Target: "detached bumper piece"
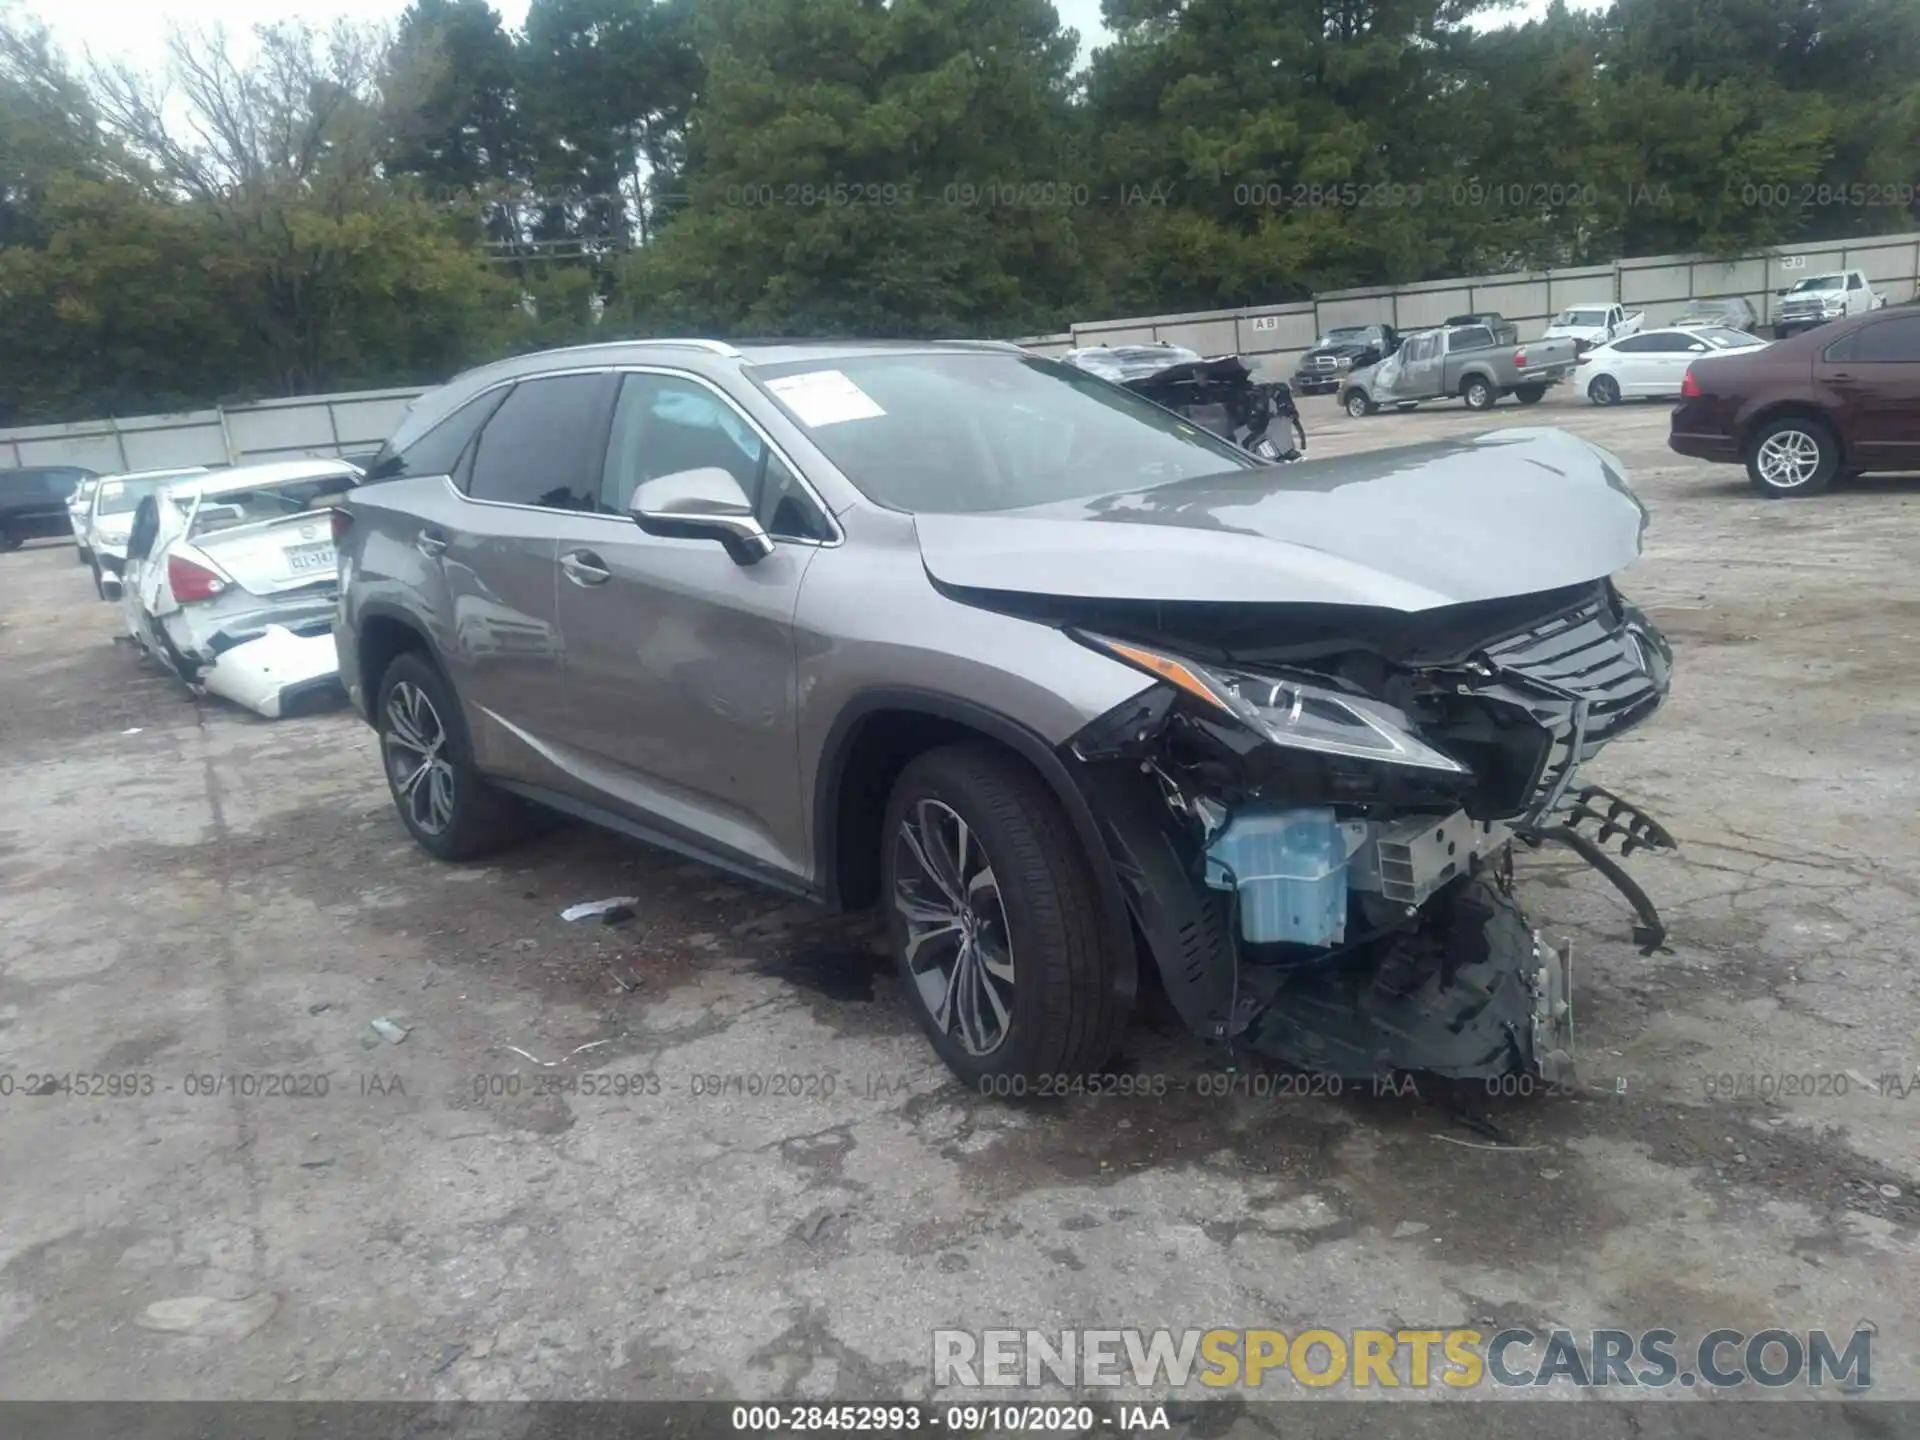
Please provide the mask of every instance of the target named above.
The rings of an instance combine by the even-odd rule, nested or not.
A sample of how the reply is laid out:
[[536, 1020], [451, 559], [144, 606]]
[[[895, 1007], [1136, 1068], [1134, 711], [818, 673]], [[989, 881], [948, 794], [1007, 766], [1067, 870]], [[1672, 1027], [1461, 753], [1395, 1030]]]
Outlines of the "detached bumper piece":
[[1458, 885], [1424, 912], [1418, 929], [1362, 945], [1326, 965], [1287, 972], [1244, 1035], [1250, 1047], [1287, 1065], [1355, 1081], [1416, 1071], [1459, 1080], [1493, 1079], [1512, 1074], [1536, 1075], [1555, 1084], [1573, 1079], [1573, 1032], [1570, 952], [1555, 951], [1529, 926], [1508, 892], [1484, 873]]
[[[1633, 929], [1633, 940], [1647, 956], [1666, 950], [1667, 927], [1647, 893], [1604, 849], [1607, 844], [1617, 842], [1623, 859], [1642, 849], [1676, 851], [1677, 843], [1663, 827], [1635, 805], [1598, 786], [1586, 786], [1571, 797], [1557, 823], [1521, 832], [1521, 838], [1533, 848], [1552, 842], [1570, 848], [1612, 884], [1634, 908], [1639, 921]], [[1595, 828], [1591, 835], [1580, 828], [1589, 823]]]
[[292, 627], [275, 623], [239, 632], [222, 632], [212, 640], [213, 660], [200, 671], [198, 684], [204, 691], [223, 697], [271, 720], [335, 708], [346, 703], [330, 620], [309, 621]]

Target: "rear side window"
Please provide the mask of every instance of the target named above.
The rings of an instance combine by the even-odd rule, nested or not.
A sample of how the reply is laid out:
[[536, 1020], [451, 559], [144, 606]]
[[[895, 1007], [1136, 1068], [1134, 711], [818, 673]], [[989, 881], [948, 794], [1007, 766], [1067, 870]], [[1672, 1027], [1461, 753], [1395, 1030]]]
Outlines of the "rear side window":
[[1838, 342], [1826, 352], [1828, 360], [1864, 363], [1920, 363], [1920, 317], [1903, 317], [1866, 326]]
[[1463, 328], [1455, 332], [1451, 340], [1451, 349], [1460, 350], [1490, 346], [1494, 340], [1490, 330], [1482, 326]]
[[596, 511], [616, 377], [609, 373], [545, 377], [522, 382], [513, 389], [485, 425], [471, 464], [466, 491], [475, 500], [582, 511]]
[[454, 474], [475, 435], [502, 403], [510, 387], [504, 386], [479, 396], [451, 414], [399, 453], [383, 448], [366, 469], [368, 481]]

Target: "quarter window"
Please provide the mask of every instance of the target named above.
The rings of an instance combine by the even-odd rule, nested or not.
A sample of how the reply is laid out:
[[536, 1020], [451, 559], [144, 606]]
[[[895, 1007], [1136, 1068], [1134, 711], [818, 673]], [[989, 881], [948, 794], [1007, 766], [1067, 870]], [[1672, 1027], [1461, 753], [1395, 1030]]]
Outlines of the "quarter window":
[[827, 540], [833, 529], [793, 473], [738, 411], [703, 383], [670, 375], [636, 374], [625, 377], [616, 407], [595, 506], [604, 513], [627, 515], [635, 490], [645, 481], [696, 468], [720, 468], [732, 475], [753, 505], [757, 517], [770, 534], [783, 538]]
[[615, 381], [611, 374], [577, 374], [532, 379], [515, 386], [484, 426], [472, 462], [467, 491], [474, 499], [569, 510], [597, 509], [598, 482], [607, 435], [608, 408]]
[[475, 398], [446, 418], [400, 452], [384, 449], [368, 467], [367, 481], [455, 474], [474, 437], [503, 401], [511, 387], [504, 386]]

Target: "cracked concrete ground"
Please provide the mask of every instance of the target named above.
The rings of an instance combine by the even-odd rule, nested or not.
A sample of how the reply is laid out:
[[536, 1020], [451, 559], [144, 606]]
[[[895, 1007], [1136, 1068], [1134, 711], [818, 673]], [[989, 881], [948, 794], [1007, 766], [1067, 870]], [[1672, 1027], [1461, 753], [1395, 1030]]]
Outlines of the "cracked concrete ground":
[[[1653, 512], [1648, 555], [1624, 582], [1676, 643], [1674, 699], [1647, 730], [1608, 749], [1594, 773], [1668, 822], [1683, 852], [1633, 865], [1674, 926], [1671, 953], [1643, 959], [1627, 940], [1631, 915], [1599, 878], [1558, 856], [1523, 862], [1522, 896], [1551, 935], [1575, 939], [1584, 1088], [1577, 1096], [1475, 1102], [1473, 1124], [1438, 1096], [1083, 1098], [1020, 1109], [961, 1091], [933, 1059], [887, 973], [861, 958], [872, 932], [604, 833], [565, 827], [488, 866], [447, 868], [415, 850], [391, 812], [368, 732], [346, 713], [273, 723], [187, 696], [120, 646], [70, 547], [44, 544], [0, 558], [0, 1068], [0, 1395], [16, 1398], [928, 1397], [934, 1327], [1664, 1326], [1680, 1331], [1875, 1327], [1874, 1395], [1920, 1397], [1920, 1094], [1881, 1082], [1920, 1071], [1916, 640], [1920, 638], [1920, 482], [1867, 481], [1812, 502], [1764, 503], [1737, 472], [1671, 456], [1663, 406], [1597, 411], [1558, 396], [1540, 408], [1350, 419], [1307, 401], [1315, 454], [1516, 423], [1561, 423], [1621, 453]], [[1181, 1081], [1228, 1064], [1151, 1010], [1128, 1037], [1127, 1066]], [[132, 1094], [27, 1096], [28, 1075], [121, 1076]], [[639, 897], [630, 925], [562, 924], [562, 906], [611, 894]], [[156, 1331], [149, 1305], [193, 1295], [217, 1302]], [[729, 1086], [743, 1075], [797, 1077], [784, 1094]], [[410, 1028], [396, 1045], [369, 1028], [376, 1017]]]

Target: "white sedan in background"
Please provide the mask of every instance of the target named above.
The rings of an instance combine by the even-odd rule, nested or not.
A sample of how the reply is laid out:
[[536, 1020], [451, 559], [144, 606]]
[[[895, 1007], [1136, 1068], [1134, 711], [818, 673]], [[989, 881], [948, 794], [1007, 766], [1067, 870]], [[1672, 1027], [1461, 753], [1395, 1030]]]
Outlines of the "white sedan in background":
[[340, 460], [301, 460], [240, 466], [175, 483], [142, 499], [128, 543], [124, 610], [128, 631], [141, 648], [171, 669], [191, 688], [225, 696], [272, 719], [338, 695], [337, 659], [331, 633], [339, 588], [331, 512], [334, 501], [364, 478], [358, 467]]
[[1769, 342], [1747, 332], [1724, 327], [1701, 326], [1644, 331], [1596, 346], [1577, 358], [1574, 381], [1595, 405], [1608, 406], [1629, 398], [1678, 398], [1689, 364], [1703, 356], [1764, 348]]
[[103, 599], [117, 599], [122, 593], [122, 574], [126, 559], [128, 538], [139, 502], [146, 496], [163, 489], [177, 481], [210, 473], [206, 466], [142, 471], [102, 477], [94, 488], [78, 540], [91, 567], [96, 591]]

